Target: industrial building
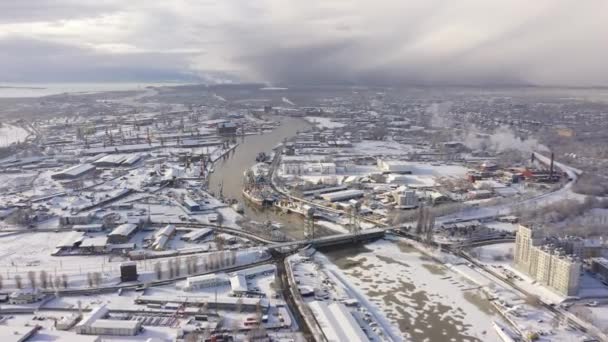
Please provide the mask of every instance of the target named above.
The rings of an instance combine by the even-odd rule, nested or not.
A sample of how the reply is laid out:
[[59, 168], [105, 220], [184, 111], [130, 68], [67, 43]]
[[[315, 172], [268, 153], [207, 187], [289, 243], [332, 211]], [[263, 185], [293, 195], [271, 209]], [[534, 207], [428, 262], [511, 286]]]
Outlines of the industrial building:
[[183, 201], [183, 205], [190, 211], [193, 212], [202, 210], [201, 209], [201, 207], [199, 203], [195, 201], [191, 198], [189, 196], [185, 196]]
[[199, 276], [189, 277], [186, 279], [186, 283], [184, 288], [189, 290], [193, 290], [224, 285], [229, 285], [230, 281], [229, 277], [223, 273], [217, 273], [213, 274], [208, 274]]
[[282, 174], [287, 175], [336, 175], [336, 164], [327, 162], [302, 163], [298, 162], [285, 162], [281, 164], [281, 170]]
[[199, 228], [201, 229], [196, 229], [189, 232], [185, 234], [181, 237], [181, 239], [187, 241], [191, 241], [191, 242], [203, 239], [213, 233], [213, 230], [208, 228]]
[[369, 339], [359, 325], [347, 308], [343, 304], [335, 302], [328, 305], [323, 302], [317, 301], [312, 301], [309, 305], [325, 337], [328, 342], [340, 342], [344, 341], [355, 342], [367, 342]]
[[601, 257], [597, 257], [599, 258], [593, 258], [591, 261], [591, 270], [595, 273], [601, 276], [604, 281], [608, 281], [608, 259]]
[[247, 281], [245, 276], [240, 274], [236, 274], [232, 276], [229, 279], [231, 287], [231, 290], [233, 294], [239, 294], [246, 293], [248, 290]]
[[74, 166], [51, 175], [51, 178], [55, 180], [68, 180], [75, 179], [93, 172], [97, 169], [94, 165], [90, 164], [80, 164], [75, 166]]
[[378, 159], [377, 164], [378, 168], [384, 173], [393, 173], [408, 174], [412, 173], [412, 167], [409, 163], [401, 161], [390, 160]]
[[545, 244], [546, 240], [539, 237], [533, 229], [520, 225], [516, 234], [515, 257], [514, 255], [516, 268], [529, 275], [542, 284], [547, 286], [562, 295], [567, 296], [572, 296], [577, 294], [579, 286], [579, 282], [581, 267], [581, 263], [571, 255], [567, 255], [558, 246], [550, 244]]
[[137, 231], [138, 225], [131, 223], [125, 223], [127, 224], [122, 224], [117, 227], [109, 234], [108, 233], [108, 238], [107, 242], [113, 244], [120, 244], [127, 243], [130, 239], [133, 234]]
[[238, 128], [236, 124], [232, 122], [221, 122], [223, 123], [218, 123], [217, 128], [217, 133], [220, 135], [232, 135], [236, 134]]
[[209, 310], [235, 310], [237, 307], [244, 311], [254, 311], [261, 307], [262, 312], [267, 312], [270, 304], [268, 300], [264, 298], [234, 297], [218, 296], [220, 297], [210, 296], [164, 296], [142, 295], [135, 299], [135, 304], [154, 304], [165, 305], [171, 303], [182, 305], [200, 307], [206, 304]]
[[137, 281], [138, 279], [137, 266], [136, 262], [130, 261], [132, 262], [124, 262], [120, 264], [121, 280], [123, 282]]
[[77, 334], [94, 335], [127, 336], [135, 336], [142, 328], [142, 323], [137, 320], [115, 320], [105, 319], [109, 312], [109, 310], [105, 304], [92, 310], [91, 312], [84, 316], [82, 320], [74, 327]]
[[412, 209], [418, 207], [419, 201], [415, 191], [411, 190], [405, 190], [403, 191], [398, 191], [394, 193], [395, 200], [397, 209]]
[[327, 193], [319, 195], [320, 198], [327, 201], [332, 202], [345, 201], [362, 197], [365, 195], [365, 192], [361, 190], [345, 190], [342, 191]]
[[9, 304], [27, 304], [34, 303], [42, 299], [45, 295], [38, 289], [21, 289], [13, 292], [9, 295], [8, 300]]

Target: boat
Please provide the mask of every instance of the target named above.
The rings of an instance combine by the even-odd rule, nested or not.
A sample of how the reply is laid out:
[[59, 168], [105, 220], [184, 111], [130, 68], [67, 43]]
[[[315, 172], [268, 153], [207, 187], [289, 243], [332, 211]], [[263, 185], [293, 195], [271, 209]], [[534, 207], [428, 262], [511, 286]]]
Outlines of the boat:
[[506, 327], [499, 323], [495, 321], [493, 321], [493, 326], [501, 340], [505, 342], [516, 342], [516, 341], [511, 335], [509, 331]]
[[268, 157], [265, 152], [260, 152], [256, 157], [256, 162], [265, 162], [268, 158]]

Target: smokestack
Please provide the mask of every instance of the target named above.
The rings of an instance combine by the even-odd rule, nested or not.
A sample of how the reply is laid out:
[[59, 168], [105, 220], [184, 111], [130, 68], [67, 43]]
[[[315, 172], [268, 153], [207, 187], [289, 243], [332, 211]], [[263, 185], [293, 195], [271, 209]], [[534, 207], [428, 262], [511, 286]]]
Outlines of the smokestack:
[[551, 155], [550, 166], [550, 180], [553, 180], [554, 168], [554, 154], [552, 151]]

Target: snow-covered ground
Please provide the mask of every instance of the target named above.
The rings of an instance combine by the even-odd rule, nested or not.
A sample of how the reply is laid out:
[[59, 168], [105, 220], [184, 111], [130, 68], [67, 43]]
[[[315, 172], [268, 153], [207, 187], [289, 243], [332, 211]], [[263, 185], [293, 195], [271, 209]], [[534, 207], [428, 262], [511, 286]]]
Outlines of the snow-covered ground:
[[5, 124], [0, 125], [0, 147], [8, 146], [14, 143], [24, 142], [29, 133], [28, 131], [21, 127], [16, 126], [4, 123]]

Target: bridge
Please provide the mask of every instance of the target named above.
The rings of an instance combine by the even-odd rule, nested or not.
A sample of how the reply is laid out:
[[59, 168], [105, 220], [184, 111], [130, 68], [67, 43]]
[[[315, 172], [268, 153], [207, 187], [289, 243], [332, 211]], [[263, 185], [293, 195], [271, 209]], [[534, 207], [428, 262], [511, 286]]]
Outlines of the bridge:
[[266, 247], [273, 249], [276, 249], [292, 247], [300, 247], [308, 245], [318, 248], [347, 244], [365, 242], [378, 239], [384, 237], [385, 233], [385, 229], [377, 228], [369, 229], [354, 233], [349, 233], [326, 236], [317, 238], [283, 242], [270, 244]]

